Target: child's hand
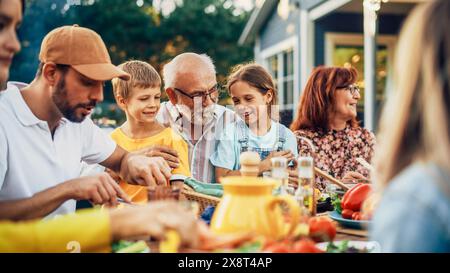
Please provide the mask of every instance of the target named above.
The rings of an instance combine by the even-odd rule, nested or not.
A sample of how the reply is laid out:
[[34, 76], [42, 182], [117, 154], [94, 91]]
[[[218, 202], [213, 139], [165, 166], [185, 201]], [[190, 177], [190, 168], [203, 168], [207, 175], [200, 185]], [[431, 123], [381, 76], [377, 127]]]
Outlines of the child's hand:
[[265, 172], [271, 170], [271, 162], [269, 156], [268, 156], [265, 160], [261, 161], [259, 165], [259, 173], [260, 175]]
[[285, 157], [289, 163], [291, 160], [295, 160], [295, 158], [292, 152], [288, 150], [284, 150], [286, 151], [275, 151], [270, 153], [265, 160], [261, 161], [260, 165], [259, 166], [259, 172], [260, 174], [266, 171], [272, 170], [271, 169], [271, 158], [276, 157]]
[[271, 152], [267, 158], [270, 161], [271, 158], [274, 157], [285, 157], [289, 163], [291, 160], [295, 160], [295, 157], [293, 153], [289, 150], [285, 150], [283, 151], [277, 151]]
[[143, 149], [138, 152], [140, 152], [145, 155], [151, 157], [161, 157], [169, 164], [170, 168], [174, 169], [179, 167], [179, 163], [180, 163], [178, 156], [178, 152], [166, 146], [158, 145], [154, 145]]

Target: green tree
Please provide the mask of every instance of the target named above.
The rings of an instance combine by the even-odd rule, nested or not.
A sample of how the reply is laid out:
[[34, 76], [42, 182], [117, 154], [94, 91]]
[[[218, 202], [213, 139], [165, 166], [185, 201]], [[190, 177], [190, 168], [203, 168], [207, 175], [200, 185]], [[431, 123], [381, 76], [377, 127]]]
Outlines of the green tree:
[[12, 65], [10, 79], [15, 81], [30, 82], [34, 77], [39, 62], [38, 57], [40, 47], [42, 40], [48, 32], [56, 27], [67, 24], [72, 19], [68, 18], [72, 15], [68, 14], [64, 8], [66, 3], [66, 0], [27, 0], [27, 8], [24, 16], [22, 25], [19, 30], [19, 39], [21, 40], [22, 50], [16, 55]]
[[81, 5], [75, 6], [71, 9], [80, 25], [93, 29], [100, 34], [105, 43], [108, 47], [113, 63], [117, 64], [130, 59], [140, 59], [144, 61], [150, 61], [151, 56], [158, 53], [159, 46], [157, 45], [160, 43], [158, 30], [160, 17], [153, 8], [150, 1], [143, 1], [143, 6], [137, 6], [136, 1], [124, 0], [97, 0], [91, 5]]
[[[119, 64], [132, 59], [136, 59], [149, 62], [153, 65], [157, 65], [151, 57], [158, 54], [161, 42], [159, 36], [159, 27], [160, 15], [153, 8], [150, 1], [143, 1], [143, 6], [137, 6], [136, 1], [124, 0], [97, 0], [92, 4], [88, 4], [93, 1], [83, 1], [81, 5], [73, 6], [70, 10], [75, 20], [74, 22], [98, 32], [107, 46], [113, 63], [118, 65]], [[112, 90], [110, 83], [107, 83], [105, 90], [105, 100], [108, 102], [114, 102]], [[109, 106], [104, 109], [113, 109]], [[114, 113], [110, 115], [118, 115]]]
[[167, 59], [186, 51], [191, 51], [199, 53], [205, 53], [211, 56], [215, 63], [217, 69], [219, 82], [225, 83], [225, 78], [231, 67], [239, 63], [248, 61], [253, 58], [252, 45], [238, 46], [237, 41], [249, 17], [249, 13], [234, 14], [236, 8], [232, 5], [228, 7], [226, 0], [197, 0], [195, 1], [185, 1], [174, 10], [168, 17], [163, 19], [161, 25], [162, 35], [166, 43], [164, 52], [161, 56], [162, 63]]
[[[17, 55], [11, 73], [11, 80], [30, 82], [33, 78], [37, 67], [40, 44], [44, 36], [50, 31], [56, 27], [64, 25], [77, 24], [81, 26], [91, 28], [101, 35], [107, 46], [114, 64], [118, 64], [131, 59], [137, 59], [147, 61], [161, 72], [163, 65], [175, 56], [186, 51], [208, 54], [214, 60], [217, 70], [219, 83], [225, 84], [225, 79], [231, 67], [239, 63], [251, 60], [253, 56], [252, 45], [238, 46], [237, 41], [247, 21], [249, 14], [244, 12], [236, 16], [236, 9], [229, 0], [186, 0], [179, 4], [168, 16], [162, 16], [152, 5], [152, 0], [131, 1], [127, 0], [56, 0], [27, 0], [27, 10], [19, 35], [22, 41], [22, 52]], [[116, 118], [118, 109], [105, 104], [100, 114]], [[108, 82], [105, 91], [105, 99], [108, 104], [114, 102], [110, 84]]]

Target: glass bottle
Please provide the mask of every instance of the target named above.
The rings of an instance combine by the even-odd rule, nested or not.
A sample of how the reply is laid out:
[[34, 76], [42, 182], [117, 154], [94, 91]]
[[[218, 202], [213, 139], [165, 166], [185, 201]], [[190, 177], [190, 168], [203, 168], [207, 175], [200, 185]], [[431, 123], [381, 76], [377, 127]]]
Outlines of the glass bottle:
[[283, 157], [275, 157], [271, 158], [271, 163], [272, 167], [271, 174], [272, 178], [275, 179], [279, 180], [281, 182], [280, 189], [280, 194], [285, 194], [289, 193], [287, 191], [289, 175], [287, 168], [287, 159]]
[[299, 182], [297, 190], [294, 196], [301, 208], [303, 208], [305, 214], [313, 217], [316, 213], [316, 200], [314, 182], [314, 172], [313, 157], [298, 157], [298, 168]]

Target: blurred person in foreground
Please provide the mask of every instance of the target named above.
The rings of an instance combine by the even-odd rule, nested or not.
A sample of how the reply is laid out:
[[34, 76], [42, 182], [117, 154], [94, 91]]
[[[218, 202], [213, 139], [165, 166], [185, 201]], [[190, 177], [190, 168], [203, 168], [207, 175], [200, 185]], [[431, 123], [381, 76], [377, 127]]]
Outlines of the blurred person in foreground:
[[370, 233], [371, 239], [379, 242], [383, 252], [450, 252], [450, 72], [450, 33], [448, 29], [450, 25], [450, 0], [439, 0], [420, 5], [411, 14], [407, 20], [400, 36], [395, 64], [396, 86], [395, 92], [388, 102], [380, 123], [379, 145], [375, 156], [376, 168], [375, 177], [377, 184], [377, 190], [381, 198], [379, 205], [375, 210]]
[[199, 244], [199, 223], [192, 212], [173, 201], [156, 201], [147, 205], [108, 210], [86, 209], [73, 214], [64, 215], [50, 220], [39, 220], [18, 222], [0, 221], [0, 252], [69, 252], [74, 243], [79, 243], [79, 252], [111, 252], [111, 243], [122, 240], [152, 237], [159, 240], [163, 240], [168, 230], [174, 230], [180, 235], [181, 246], [194, 247]]

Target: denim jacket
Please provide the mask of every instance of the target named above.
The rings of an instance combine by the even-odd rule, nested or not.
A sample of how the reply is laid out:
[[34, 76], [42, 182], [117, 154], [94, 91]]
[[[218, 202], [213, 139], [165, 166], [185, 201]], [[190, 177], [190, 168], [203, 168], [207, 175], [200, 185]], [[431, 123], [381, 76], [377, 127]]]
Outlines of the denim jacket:
[[374, 214], [372, 225], [370, 231], [371, 240], [378, 241], [383, 252], [450, 252], [450, 197], [449, 193], [450, 181], [449, 173], [432, 164], [417, 163], [408, 167], [394, 178], [389, 184], [385, 190], [379, 205]]

